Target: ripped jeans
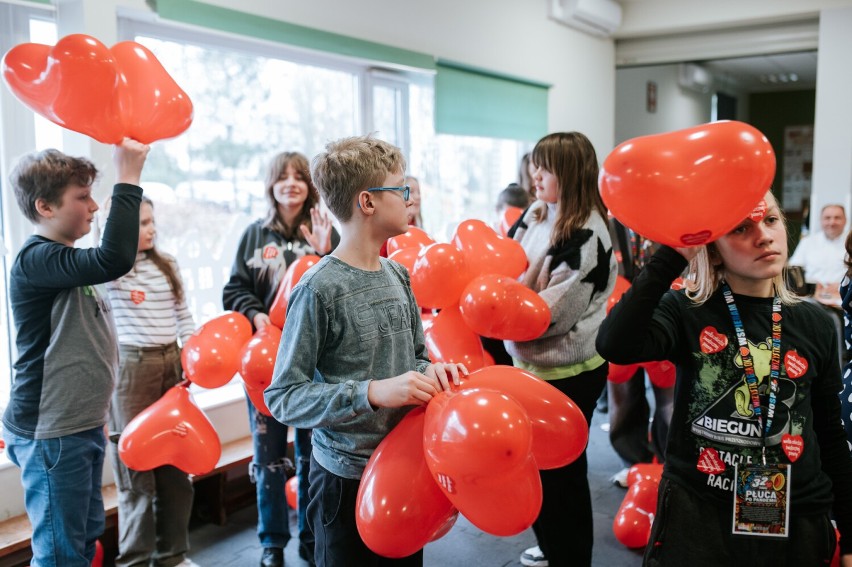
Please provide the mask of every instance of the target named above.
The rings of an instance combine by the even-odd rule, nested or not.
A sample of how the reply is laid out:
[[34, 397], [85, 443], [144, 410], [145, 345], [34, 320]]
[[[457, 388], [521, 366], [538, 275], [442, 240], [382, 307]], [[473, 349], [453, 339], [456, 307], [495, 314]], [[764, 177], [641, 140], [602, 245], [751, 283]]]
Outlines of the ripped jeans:
[[[274, 419], [257, 412], [249, 400], [248, 406], [250, 426], [254, 447], [254, 457], [250, 467], [250, 475], [256, 486], [258, 513], [258, 536], [262, 547], [272, 547], [285, 548], [290, 538], [287, 503], [284, 486], [289, 476], [294, 475], [293, 464], [287, 457], [287, 437], [288, 427]], [[296, 473], [300, 474], [301, 485], [307, 485], [308, 472], [305, 468], [305, 461], [309, 464], [311, 452], [310, 439], [310, 430], [296, 430], [295, 456], [297, 461]], [[307, 490], [307, 486], [299, 486], [299, 533], [300, 543], [311, 556], [313, 552], [313, 536], [304, 520], [308, 497], [302, 498], [300, 493]]]

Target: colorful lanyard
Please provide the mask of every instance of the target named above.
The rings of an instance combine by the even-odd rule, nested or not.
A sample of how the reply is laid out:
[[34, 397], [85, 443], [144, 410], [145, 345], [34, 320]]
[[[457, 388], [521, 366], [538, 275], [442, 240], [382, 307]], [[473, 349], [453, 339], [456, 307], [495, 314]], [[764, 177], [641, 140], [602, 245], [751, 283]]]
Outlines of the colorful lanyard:
[[759, 427], [764, 430], [763, 443], [763, 460], [765, 465], [766, 438], [769, 434], [774, 416], [780, 371], [781, 322], [782, 320], [780, 299], [776, 294], [773, 300], [772, 319], [772, 344], [770, 374], [770, 389], [767, 407], [766, 424], [764, 429], [758, 386], [758, 379], [754, 371], [754, 362], [749, 348], [741, 318], [729, 285], [723, 280], [722, 285], [724, 297], [732, 317], [734, 327], [740, 349], [747, 384], [754, 412], [757, 418]]

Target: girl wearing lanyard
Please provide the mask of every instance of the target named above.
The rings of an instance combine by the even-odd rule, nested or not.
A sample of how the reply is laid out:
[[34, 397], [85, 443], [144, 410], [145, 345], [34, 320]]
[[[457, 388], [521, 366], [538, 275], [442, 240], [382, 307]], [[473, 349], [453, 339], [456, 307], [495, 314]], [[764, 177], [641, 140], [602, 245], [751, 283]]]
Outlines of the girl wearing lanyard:
[[[674, 249], [665, 246], [656, 252], [602, 325], [595, 345], [602, 356], [617, 364], [670, 359], [678, 368], [674, 407], [655, 521], [645, 556], [645, 565], [721, 566], [749, 562], [759, 565], [820, 565], [829, 563], [837, 540], [829, 518], [832, 512], [841, 536], [842, 565], [852, 566], [852, 463], [840, 417], [840, 376], [835, 332], [826, 315], [816, 306], [800, 301], [786, 288], [782, 272], [787, 260], [787, 232], [776, 198], [770, 193], [739, 225], [715, 242], [702, 247]], [[670, 284], [689, 265], [686, 290], [669, 291]]]

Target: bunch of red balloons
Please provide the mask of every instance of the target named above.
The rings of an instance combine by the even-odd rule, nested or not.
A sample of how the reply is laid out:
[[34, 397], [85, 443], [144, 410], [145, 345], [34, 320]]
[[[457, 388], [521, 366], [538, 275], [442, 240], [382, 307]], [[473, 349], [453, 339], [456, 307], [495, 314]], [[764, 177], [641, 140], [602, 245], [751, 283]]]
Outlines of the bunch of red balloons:
[[373, 454], [363, 474], [356, 505], [356, 521], [362, 540], [375, 552], [386, 557], [406, 557], [449, 531], [460, 512], [483, 531], [500, 536], [517, 534], [531, 526], [540, 511], [542, 496], [539, 469], [557, 468], [571, 463], [583, 453], [588, 440], [588, 428], [582, 412], [566, 395], [533, 374], [513, 367], [491, 366], [469, 374], [459, 386], [435, 396], [426, 407], [413, 410], [382, 442]]
[[60, 39], [55, 46], [32, 43], [19, 44], [8, 51], [2, 61], [3, 78], [14, 95], [32, 110], [59, 125], [84, 134], [104, 143], [117, 144], [127, 137], [146, 143], [176, 136], [190, 127], [194, 109], [189, 98], [170, 76], [150, 50], [133, 41], [121, 42], [109, 48], [93, 37], [81, 34], [72, 34]]
[[629, 548], [644, 548], [648, 543], [658, 499], [658, 491], [662, 470], [662, 464], [636, 464], [628, 471], [628, 491], [614, 519], [613, 528], [614, 533], [619, 542]]
[[599, 183], [602, 199], [614, 217], [637, 233], [656, 242], [676, 247], [693, 246], [709, 243], [730, 231], [750, 213], [770, 188], [775, 172], [775, 155], [767, 137], [750, 125], [735, 121], [719, 121], [672, 132], [635, 138], [618, 145], [605, 159], [600, 172]]
[[405, 265], [411, 274], [411, 285], [417, 304], [423, 308], [441, 310], [424, 327], [427, 348], [432, 361], [463, 363], [470, 370], [477, 370], [493, 363], [482, 347], [480, 336], [506, 340], [529, 341], [541, 335], [550, 325], [550, 310], [544, 300], [536, 293], [517, 281], [528, 265], [526, 255], [520, 244], [499, 234], [480, 220], [468, 220], [461, 223], [454, 234], [451, 243], [436, 243], [421, 229], [412, 226], [404, 235], [390, 239], [388, 245], [389, 257]]

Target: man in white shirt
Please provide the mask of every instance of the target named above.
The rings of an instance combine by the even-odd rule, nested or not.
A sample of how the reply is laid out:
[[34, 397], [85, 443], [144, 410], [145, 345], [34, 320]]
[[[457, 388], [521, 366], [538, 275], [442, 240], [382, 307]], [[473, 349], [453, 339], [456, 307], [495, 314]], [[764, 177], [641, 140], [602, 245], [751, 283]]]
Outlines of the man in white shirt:
[[820, 219], [822, 231], [804, 238], [799, 244], [789, 261], [790, 265], [803, 267], [806, 282], [816, 284], [815, 299], [822, 304], [840, 307], [839, 285], [846, 272], [845, 261], [845, 234], [846, 216], [844, 207], [837, 204], [829, 204], [822, 208]]

